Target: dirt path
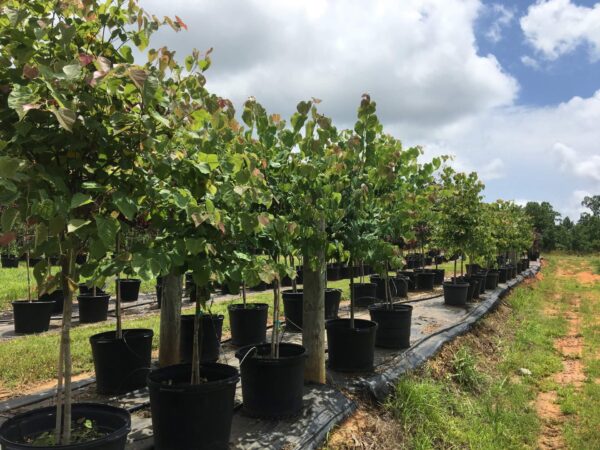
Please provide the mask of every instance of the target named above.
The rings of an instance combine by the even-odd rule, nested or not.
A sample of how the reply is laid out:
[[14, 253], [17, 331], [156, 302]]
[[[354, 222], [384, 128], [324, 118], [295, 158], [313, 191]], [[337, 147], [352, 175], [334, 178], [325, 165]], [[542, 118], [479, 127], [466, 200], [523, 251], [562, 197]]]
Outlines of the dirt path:
[[[577, 392], [581, 389], [585, 380], [584, 367], [582, 359], [584, 343], [581, 333], [581, 299], [577, 295], [571, 298], [565, 298], [560, 291], [554, 293], [551, 299], [551, 303], [545, 307], [544, 314], [554, 316], [561, 314], [559, 308], [561, 303], [566, 305], [566, 311], [564, 315], [568, 323], [568, 330], [566, 336], [554, 340], [554, 347], [561, 356], [563, 369], [552, 377], [552, 381], [561, 388], [571, 384]], [[563, 434], [563, 428], [565, 417], [558, 403], [558, 393], [556, 389], [544, 392], [540, 392], [535, 403], [536, 412], [543, 423], [537, 447], [544, 450], [567, 448]], [[556, 275], [557, 279], [562, 280], [575, 277], [579, 282], [593, 282], [594, 280], [589, 271], [579, 271], [573, 267], [574, 270], [557, 270]], [[557, 283], [557, 289], [561, 289], [561, 284]]]

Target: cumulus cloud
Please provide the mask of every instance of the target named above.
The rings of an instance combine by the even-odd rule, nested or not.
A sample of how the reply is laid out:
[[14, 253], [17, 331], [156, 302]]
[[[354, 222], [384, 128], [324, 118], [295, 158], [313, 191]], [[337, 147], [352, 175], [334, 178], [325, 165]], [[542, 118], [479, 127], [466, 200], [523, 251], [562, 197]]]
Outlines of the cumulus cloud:
[[558, 142], [553, 147], [554, 151], [559, 155], [561, 162], [561, 168], [565, 171], [569, 171], [578, 176], [600, 182], [600, 155], [594, 154], [587, 156], [579, 154], [572, 148], [562, 143]]
[[540, 69], [540, 65], [538, 61], [535, 59], [527, 55], [523, 55], [521, 58], [521, 62], [526, 66], [532, 68], [536, 70]]
[[190, 26], [187, 33], [161, 32], [157, 39], [177, 49], [179, 55], [189, 53], [193, 47], [204, 48], [214, 47], [212, 67], [208, 75], [209, 89], [232, 99], [237, 106], [252, 94], [271, 111], [289, 115], [298, 101], [314, 97], [324, 100], [320, 108], [343, 124], [352, 124], [361, 94], [368, 92], [377, 102], [380, 116], [389, 121], [432, 127], [477, 114], [491, 107], [510, 104], [516, 97], [518, 86], [516, 80], [505, 72], [493, 55], [478, 55], [473, 26], [481, 7], [478, 0], [377, 0], [367, 3], [357, 0], [318, 1], [240, 0], [222, 0], [172, 1], [143, 0], [144, 7], [160, 14], [178, 15]]
[[535, 4], [529, 7], [527, 15], [520, 19], [521, 27], [529, 44], [538, 52], [549, 60], [554, 60], [564, 54], [571, 52], [580, 45], [588, 44], [590, 53], [590, 57], [593, 61], [600, 59], [600, 3], [596, 3], [593, 7], [578, 6], [569, 0], [538, 0]]
[[496, 43], [502, 39], [502, 32], [504, 28], [510, 25], [514, 18], [514, 11], [501, 4], [494, 3], [490, 7], [490, 13], [494, 15], [494, 19], [485, 35], [491, 42]]

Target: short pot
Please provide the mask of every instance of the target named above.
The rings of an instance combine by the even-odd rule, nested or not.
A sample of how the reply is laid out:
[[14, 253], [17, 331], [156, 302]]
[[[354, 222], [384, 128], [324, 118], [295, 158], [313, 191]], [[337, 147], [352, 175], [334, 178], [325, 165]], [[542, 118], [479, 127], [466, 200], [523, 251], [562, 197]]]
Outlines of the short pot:
[[[120, 297], [122, 302], [134, 302], [138, 300], [141, 281], [140, 279], [119, 279], [115, 281], [120, 285]], [[117, 290], [114, 291], [117, 292]]]
[[[93, 287], [89, 287], [84, 283], [80, 283], [78, 286], [80, 295], [89, 295], [93, 294], [94, 290], [94, 288]], [[103, 295], [107, 293], [104, 290], [100, 288], [96, 288], [96, 295]]]
[[498, 283], [505, 283], [507, 282], [507, 278], [508, 270], [506, 267], [501, 267], [498, 271], [499, 276], [498, 277]]
[[228, 449], [234, 408], [234, 401], [236, 385], [239, 380], [239, 373], [237, 368], [224, 364], [211, 363], [200, 365], [200, 376], [207, 381], [191, 386], [191, 364], [174, 365], [154, 370], [148, 375], [148, 382], [154, 442], [154, 450], [178, 450], [183, 449], [206, 450], [220, 450]]
[[0, 426], [0, 442], [2, 450], [53, 449], [77, 450], [81, 449], [92, 450], [124, 450], [130, 429], [130, 415], [127, 410], [104, 404], [86, 403], [74, 403], [72, 407], [72, 421], [76, 423], [83, 420], [92, 420], [100, 430], [107, 431], [107, 434], [97, 439], [85, 442], [47, 447], [33, 446], [22, 442], [46, 432], [54, 431], [56, 420], [56, 406], [50, 406], [31, 410], [13, 417], [9, 419]]
[[351, 323], [350, 319], [334, 319], [326, 322], [326, 326], [328, 349], [328, 367], [333, 370], [344, 372], [364, 372], [373, 370], [374, 353], [376, 333], [378, 326], [376, 322], [360, 319], [354, 319], [354, 328], [351, 328]]
[[416, 272], [412, 271], [402, 270], [403, 271], [398, 271], [398, 275], [400, 275], [408, 279], [408, 290], [410, 291], [414, 291], [417, 289]]
[[376, 335], [375, 345], [378, 347], [398, 349], [410, 347], [410, 339], [412, 312], [413, 307], [406, 304], [395, 304], [390, 308], [389, 304], [379, 303], [368, 307], [371, 319], [378, 324]]
[[417, 272], [416, 277], [417, 290], [433, 290], [434, 286], [435, 273], [427, 271]]
[[327, 280], [330, 281], [336, 281], [340, 279], [340, 269], [338, 265], [329, 264], [326, 269], [327, 273]]
[[2, 268], [18, 268], [19, 264], [19, 259], [15, 256], [2, 256], [0, 259], [1, 264]]
[[251, 416], [273, 419], [297, 416], [302, 411], [303, 403], [304, 368], [306, 352], [305, 348], [297, 344], [281, 343], [279, 347], [279, 358], [271, 358], [271, 344], [243, 347], [237, 351], [235, 355], [240, 361], [240, 366], [242, 385], [243, 406], [245, 413]]
[[[223, 315], [218, 315], [202, 314], [198, 333], [200, 360], [201, 363], [214, 362], [218, 360], [220, 352], [220, 343], [222, 332], [222, 328], [224, 317]], [[181, 363], [191, 363], [193, 352], [194, 326], [194, 314], [181, 315], [180, 354]]]
[[122, 339], [117, 339], [115, 330], [92, 335], [90, 341], [96, 376], [96, 386], [98, 394], [121, 394], [145, 387], [147, 375], [151, 364], [152, 340], [154, 333], [152, 329], [124, 329]]
[[495, 270], [488, 270], [486, 278], [486, 289], [488, 289], [493, 290], [497, 288], [498, 284], [499, 272]]
[[246, 305], [242, 304], [231, 304], [227, 306], [230, 321], [231, 335], [231, 343], [236, 346], [242, 346], [254, 344], [261, 344], [266, 342], [266, 337], [268, 310], [268, 304], [262, 303], [247, 303]]
[[62, 289], [58, 289], [52, 292], [44, 294], [39, 297], [39, 300], [44, 301], [50, 301], [54, 302], [54, 306], [51, 314], [62, 314], [64, 306], [64, 295]]
[[431, 269], [430, 271], [434, 273], [434, 286], [438, 286], [442, 285], [445, 279], [445, 269]]
[[20, 334], [30, 334], [48, 331], [49, 327], [50, 319], [55, 303], [52, 301], [34, 301], [30, 302], [26, 301], [12, 301], [13, 308], [14, 328], [15, 333]]
[[342, 292], [340, 289], [330, 288], [325, 288], [325, 320], [335, 319], [338, 317], [339, 307]]
[[291, 290], [282, 291], [282, 295], [284, 310], [286, 331], [293, 332], [301, 332], [303, 324], [303, 294], [302, 290], [298, 290], [295, 292]]
[[478, 281], [479, 291], [479, 295], [481, 295], [485, 293], [486, 287], [486, 278], [487, 278], [486, 274], [478, 273], [474, 274], [469, 275], [473, 279]]
[[465, 282], [459, 282], [455, 283], [449, 282], [444, 282], [443, 285], [444, 297], [444, 301], [446, 305], [455, 306], [466, 306], [469, 286], [469, 284]]
[[354, 299], [354, 307], [366, 307], [374, 303], [374, 298], [376, 301], [377, 288], [377, 284], [373, 283], [353, 283]]
[[79, 295], [77, 298], [79, 306], [79, 323], [93, 323], [107, 320], [110, 295], [106, 294], [100, 295]]

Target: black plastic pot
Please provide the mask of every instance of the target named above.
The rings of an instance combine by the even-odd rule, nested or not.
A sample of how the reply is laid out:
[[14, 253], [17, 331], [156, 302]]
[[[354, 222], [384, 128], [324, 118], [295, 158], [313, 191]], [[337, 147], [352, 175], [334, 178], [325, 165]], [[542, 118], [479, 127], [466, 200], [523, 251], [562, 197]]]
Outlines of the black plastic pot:
[[15, 256], [2, 256], [0, 259], [1, 264], [2, 268], [18, 268], [19, 264], [19, 259]]
[[26, 301], [12, 301], [13, 308], [14, 328], [15, 333], [22, 334], [30, 334], [48, 331], [49, 327], [50, 319], [55, 302], [51, 301], [34, 301], [30, 302]]
[[507, 275], [508, 269], [505, 267], [501, 267], [498, 271], [499, 275], [498, 279], [498, 283], [506, 283], [507, 281]]
[[239, 380], [238, 368], [223, 364], [211, 363], [201, 365], [200, 377], [207, 381], [191, 386], [191, 364], [169, 366], [152, 371], [148, 376], [148, 382], [155, 450], [222, 450], [229, 449], [229, 441], [234, 408], [234, 400], [236, 385]]
[[303, 291], [298, 289], [296, 293], [291, 290], [287, 290], [282, 292], [285, 319], [286, 331], [295, 332], [301, 332], [303, 324]]
[[445, 279], [445, 270], [443, 269], [431, 269], [430, 271], [434, 273], [434, 286], [438, 286], [442, 285]]
[[[201, 363], [214, 362], [218, 360], [220, 352], [220, 343], [222, 332], [222, 328], [224, 317], [223, 315], [218, 315], [202, 314], [200, 321], [200, 326], [198, 332], [200, 360]], [[194, 314], [181, 315], [180, 353], [180, 358], [182, 363], [189, 363], [192, 361], [194, 326]]]
[[279, 347], [279, 358], [271, 358], [271, 345], [248, 346], [238, 350], [234, 356], [239, 359], [242, 383], [243, 408], [245, 413], [251, 416], [271, 419], [297, 416], [301, 412], [303, 405], [304, 366], [306, 352], [305, 348], [297, 344], [281, 343]]
[[478, 299], [480, 295], [480, 287], [479, 283], [480, 283], [479, 279], [472, 276], [467, 276], [469, 277], [465, 277], [465, 281], [466, 281], [471, 285], [472, 285], [472, 290], [471, 287], [470, 287], [469, 291], [468, 298], [472, 300], [474, 299]]
[[354, 303], [355, 307], [366, 307], [373, 304], [373, 299], [376, 299], [377, 289], [377, 284], [373, 283], [353, 283], [354, 297]]
[[473, 274], [478, 272], [481, 270], [481, 266], [478, 264], [466, 264], [466, 269], [469, 274]]
[[145, 387], [147, 375], [151, 364], [152, 340], [154, 333], [152, 329], [125, 329], [123, 333], [123, 339], [117, 339], [115, 330], [92, 335], [90, 341], [94, 363], [96, 379], [96, 389], [99, 394], [121, 394]]
[[417, 272], [416, 277], [417, 290], [433, 290], [434, 286], [435, 273], [428, 271], [422, 272]]
[[327, 280], [330, 281], [336, 281], [340, 279], [340, 269], [338, 265], [329, 264], [326, 269], [327, 273]]
[[455, 306], [465, 306], [467, 302], [467, 298], [468, 294], [469, 284], [465, 282], [451, 283], [453, 282], [444, 282], [443, 285], [444, 297], [444, 301], [446, 305]]
[[488, 270], [486, 278], [486, 289], [490, 289], [492, 290], [496, 289], [496, 288], [498, 284], [499, 272], [494, 270]]
[[77, 298], [79, 306], [79, 323], [93, 323], [107, 320], [110, 295], [106, 294], [100, 295], [79, 295]]
[[236, 346], [242, 346], [254, 344], [261, 344], [266, 342], [266, 335], [268, 311], [268, 304], [262, 303], [247, 303], [245, 308], [243, 304], [232, 304], [228, 305], [231, 333], [231, 343]]
[[[92, 288], [88, 287], [85, 283], [80, 283], [78, 286], [80, 295], [92, 295], [93, 293], [93, 286]], [[100, 288], [96, 288], [96, 295], [103, 295], [107, 293], [104, 290]]]
[[398, 275], [400, 275], [408, 279], [408, 291], [412, 291], [416, 290], [417, 286], [416, 277], [416, 272], [403, 270], [398, 272]]
[[486, 287], [486, 279], [487, 277], [485, 273], [475, 273], [477, 274], [472, 274], [469, 276], [473, 279], [477, 280], [479, 285], [479, 293], [480, 295], [485, 293]]
[[64, 298], [63, 291], [59, 289], [52, 292], [44, 294], [39, 297], [39, 301], [49, 301], [54, 302], [54, 306], [52, 310], [52, 314], [62, 314], [64, 305]]
[[115, 282], [120, 284], [120, 293], [122, 302], [134, 302], [138, 300], [139, 292], [141, 281], [140, 279], [119, 279]]
[[397, 276], [390, 279], [390, 280], [395, 288], [395, 296], [398, 297], [403, 298], [407, 297], [408, 293], [408, 288], [410, 281], [408, 278], [401, 276]]
[[392, 309], [389, 309], [389, 305], [381, 303], [369, 306], [370, 319], [378, 324], [375, 345], [378, 347], [398, 349], [410, 347], [410, 334], [411, 330], [412, 306], [404, 304], [396, 304], [392, 305]]
[[325, 320], [335, 319], [338, 317], [339, 307], [342, 291], [339, 289], [329, 288], [325, 288]]
[[326, 322], [326, 327], [328, 347], [328, 367], [333, 370], [344, 372], [364, 372], [373, 370], [375, 340], [378, 326], [376, 322], [360, 319], [354, 319], [354, 328], [350, 328], [350, 319], [334, 319]]
[[530, 261], [529, 258], [525, 258], [521, 259], [523, 270], [524, 270], [528, 269], [530, 265]]
[[32, 268], [42, 260], [41, 258], [37, 257], [30, 257], [29, 260], [29, 267]]
[[82, 443], [47, 447], [33, 446], [22, 442], [38, 436], [43, 433], [54, 430], [56, 422], [56, 406], [49, 406], [28, 411], [10, 418], [0, 426], [0, 442], [2, 450], [53, 449], [77, 450], [81, 449], [90, 450], [124, 450], [130, 429], [130, 415], [127, 410], [104, 404], [86, 403], [74, 403], [72, 407], [72, 421], [76, 423], [83, 420], [92, 420], [96, 426], [107, 434], [97, 439]]

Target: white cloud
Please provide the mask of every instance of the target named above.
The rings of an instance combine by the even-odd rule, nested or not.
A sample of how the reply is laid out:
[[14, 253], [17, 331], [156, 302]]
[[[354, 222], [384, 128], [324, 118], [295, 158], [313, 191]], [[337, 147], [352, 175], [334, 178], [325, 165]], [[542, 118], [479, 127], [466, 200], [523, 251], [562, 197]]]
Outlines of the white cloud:
[[526, 66], [532, 68], [536, 70], [540, 69], [540, 65], [538, 61], [535, 59], [527, 55], [523, 55], [521, 58], [521, 62]]
[[579, 6], [568, 0], [538, 0], [535, 4], [529, 7], [527, 15], [520, 19], [520, 23], [526, 38], [536, 51], [549, 60], [554, 60], [564, 54], [571, 52], [580, 45], [585, 44], [589, 45], [590, 57], [594, 61], [600, 59], [600, 2], [591, 7]]
[[495, 3], [491, 5], [490, 9], [495, 18], [485, 35], [491, 42], [495, 43], [499, 42], [502, 38], [502, 34], [503, 28], [507, 27], [511, 23], [514, 18], [514, 11], [504, 6], [504, 5]]
[[141, 0], [144, 7], [159, 14], [178, 15], [189, 25], [189, 31], [177, 34], [160, 31], [157, 40], [177, 49], [178, 55], [190, 53], [193, 47], [205, 48], [214, 47], [212, 68], [208, 74], [208, 87], [213, 91], [230, 98], [239, 106], [251, 94], [268, 109], [286, 115], [292, 112], [298, 101], [314, 97], [322, 99], [321, 110], [345, 124], [353, 123], [361, 94], [368, 92], [377, 101], [380, 114], [393, 120], [421, 126], [436, 126], [479, 113], [491, 107], [511, 104], [519, 90], [516, 80], [504, 72], [494, 55], [478, 55], [473, 26], [482, 7], [478, 0], [376, 0], [369, 2], [354, 0], [321, 1], [237, 0], [173, 0], [166, 2], [155, 0]]
[[561, 162], [561, 169], [564, 171], [569, 171], [576, 175], [585, 179], [589, 179], [595, 181], [600, 182], [600, 154], [594, 154], [586, 156], [579, 154], [572, 148], [558, 141], [553, 147], [553, 150], [559, 155]]
[[[238, 108], [252, 94], [271, 112], [289, 116], [299, 99], [322, 98], [321, 110], [332, 117], [339, 128], [352, 125], [361, 93], [368, 92], [377, 103], [379, 115], [387, 131], [402, 139], [406, 145], [423, 144], [427, 155], [456, 154], [453, 165], [462, 170], [477, 170], [485, 183], [488, 198], [527, 199], [534, 201], [550, 201], [561, 213], [573, 207], [571, 196], [574, 191], [600, 192], [600, 183], [596, 178], [600, 139], [600, 91], [588, 98], [575, 98], [553, 107], [526, 107], [514, 105], [519, 86], [515, 79], [506, 73], [493, 55], [479, 55], [474, 30], [476, 19], [487, 10], [478, 0], [374, 0], [370, 2], [355, 0], [222, 0], [218, 1], [200, 0], [141, 0], [143, 6], [153, 13], [180, 16], [189, 26], [189, 32], [160, 31], [154, 45], [168, 45], [181, 57], [196, 47], [203, 50], [214, 46], [213, 65], [207, 74], [209, 90], [232, 99]], [[536, 11], [547, 3], [561, 3], [570, 9], [569, 1], [536, 3], [524, 21], [532, 39], [551, 54], [563, 51], [562, 45], [546, 44]], [[559, 142], [576, 152], [576, 160], [565, 159], [555, 147]], [[564, 33], [565, 26], [548, 23], [548, 33]], [[521, 59], [524, 64], [544, 61], [534, 55]]]

